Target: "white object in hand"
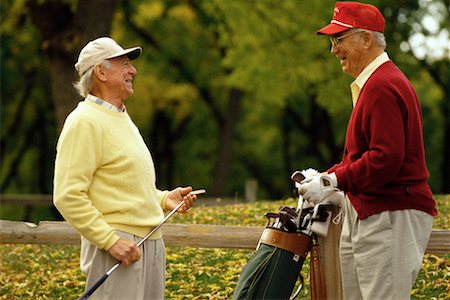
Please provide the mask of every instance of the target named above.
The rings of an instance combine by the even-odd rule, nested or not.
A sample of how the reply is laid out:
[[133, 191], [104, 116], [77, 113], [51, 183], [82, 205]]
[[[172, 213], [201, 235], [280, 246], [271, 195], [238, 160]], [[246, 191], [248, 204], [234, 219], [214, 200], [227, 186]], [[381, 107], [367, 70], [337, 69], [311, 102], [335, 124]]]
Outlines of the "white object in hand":
[[205, 194], [206, 192], [206, 190], [204, 189], [200, 189], [198, 190], [194, 190], [189, 193], [191, 195], [196, 195]]
[[301, 195], [309, 202], [318, 203], [335, 191], [335, 187], [331, 178], [327, 175], [323, 175], [319, 176], [313, 176], [306, 179], [302, 181], [298, 190]]

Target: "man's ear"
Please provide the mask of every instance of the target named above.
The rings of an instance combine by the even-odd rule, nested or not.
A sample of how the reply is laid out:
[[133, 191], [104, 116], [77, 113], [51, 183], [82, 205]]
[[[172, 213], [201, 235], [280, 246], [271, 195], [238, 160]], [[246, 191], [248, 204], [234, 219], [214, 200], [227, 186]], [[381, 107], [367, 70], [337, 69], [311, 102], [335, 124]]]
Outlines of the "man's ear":
[[363, 45], [363, 46], [365, 49], [369, 49], [374, 42], [374, 38], [372, 33], [365, 31], [364, 31], [362, 35]]
[[93, 71], [96, 77], [101, 81], [106, 81], [107, 77], [104, 68], [104, 66], [100, 64], [96, 64], [98, 65], [95, 65]]

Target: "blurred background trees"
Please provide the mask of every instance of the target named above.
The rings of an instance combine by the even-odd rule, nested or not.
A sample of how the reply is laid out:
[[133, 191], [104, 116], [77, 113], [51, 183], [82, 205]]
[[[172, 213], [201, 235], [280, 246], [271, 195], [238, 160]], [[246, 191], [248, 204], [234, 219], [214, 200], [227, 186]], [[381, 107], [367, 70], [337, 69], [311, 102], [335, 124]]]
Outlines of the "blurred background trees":
[[[51, 193], [56, 140], [65, 118], [81, 99], [71, 85], [77, 78], [73, 65], [80, 50], [87, 42], [99, 36], [110, 35], [125, 47], [141, 45], [145, 51], [134, 63], [139, 72], [134, 82], [135, 94], [126, 101], [127, 108], [155, 157], [159, 188], [164, 189], [184, 184], [207, 188], [209, 196], [243, 197], [246, 179], [256, 179], [259, 185], [259, 198], [274, 199], [290, 196], [292, 188], [289, 177], [293, 170], [311, 167], [323, 170], [340, 160], [347, 120], [351, 112], [349, 84], [353, 79], [341, 71], [339, 63], [330, 52], [328, 38], [314, 35], [317, 29], [329, 22], [335, 1], [172, 0], [131, 1], [89, 0], [10, 0], [0, 2], [1, 14], [1, 193]], [[425, 145], [428, 165], [431, 175], [429, 182], [434, 193], [450, 193], [450, 139], [449, 100], [450, 96], [449, 53], [450, 4], [448, 0], [405, 0], [397, 1], [379, 0], [370, 2], [380, 8], [386, 18], [387, 51], [415, 86], [423, 109]]]

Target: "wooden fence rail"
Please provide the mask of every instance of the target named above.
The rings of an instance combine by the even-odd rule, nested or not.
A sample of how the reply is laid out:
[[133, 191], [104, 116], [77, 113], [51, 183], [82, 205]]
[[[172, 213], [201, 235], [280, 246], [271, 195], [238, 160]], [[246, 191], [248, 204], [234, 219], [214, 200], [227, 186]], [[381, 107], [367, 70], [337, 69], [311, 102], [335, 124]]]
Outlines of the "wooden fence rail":
[[53, 200], [52, 195], [46, 194], [2, 194], [0, 195], [1, 203], [4, 204], [8, 204], [24, 206], [26, 205], [35, 206], [49, 206], [53, 205]]
[[[171, 246], [184, 246], [204, 248], [227, 248], [254, 249], [258, 242], [264, 226], [235, 226], [192, 224], [173, 224], [167, 223], [161, 227], [166, 245]], [[38, 224], [15, 221], [0, 220], [0, 243], [5, 244], [80, 244], [80, 236], [68, 223], [57, 221], [43, 221]], [[450, 230], [434, 229], [427, 247], [427, 252], [432, 253], [450, 253]]]
[[[166, 246], [183, 246], [203, 248], [223, 248], [246, 249], [255, 249], [264, 228], [263, 226], [235, 226], [192, 224], [176, 224], [166, 223], [161, 228]], [[79, 245], [81, 236], [66, 222], [56, 221], [43, 221], [38, 224], [14, 221], [0, 220], [0, 244], [66, 244]], [[321, 251], [327, 294], [333, 295], [333, 300], [343, 300], [340, 271], [338, 248], [341, 225], [330, 224], [329, 232], [327, 237], [318, 239]], [[31, 207], [38, 206], [52, 206], [52, 195], [9, 195], [1, 194], [0, 199], [2, 204], [8, 204]], [[434, 229], [432, 233], [426, 249], [427, 253], [444, 254], [450, 253], [450, 230], [440, 229]], [[247, 185], [253, 189], [246, 189], [245, 201], [254, 201], [256, 193], [255, 183], [250, 181]], [[228, 199], [217, 201], [219, 199], [210, 199], [202, 198], [204, 204], [217, 205], [235, 202], [237, 199]]]
[[[163, 232], [165, 244], [169, 246], [184, 246], [206, 248], [237, 248], [250, 249], [255, 248], [257, 244], [264, 227], [260, 226], [225, 226], [221, 225], [183, 224], [174, 224], [166, 223], [160, 228]], [[42, 221], [37, 225], [32, 223], [13, 221], [0, 220], [0, 243], [4, 244], [8, 243], [17, 244], [80, 244], [80, 236], [67, 222], [55, 221]]]
[[[11, 205], [23, 207], [24, 206], [29, 206], [33, 207], [46, 206], [48, 207], [53, 206], [53, 199], [52, 195], [46, 194], [0, 194], [0, 203], [3, 205]], [[216, 197], [212, 197], [204, 196], [201, 197], [201, 203], [206, 206], [215, 205], [213, 206], [222, 205], [242, 203], [250, 203], [255, 201], [254, 190], [255, 189], [247, 188], [245, 198]]]

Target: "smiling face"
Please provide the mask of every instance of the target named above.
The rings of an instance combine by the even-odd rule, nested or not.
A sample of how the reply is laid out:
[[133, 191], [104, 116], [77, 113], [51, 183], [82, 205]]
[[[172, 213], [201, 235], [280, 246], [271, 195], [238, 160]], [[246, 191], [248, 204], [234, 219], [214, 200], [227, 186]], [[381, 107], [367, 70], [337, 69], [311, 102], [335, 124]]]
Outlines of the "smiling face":
[[331, 53], [335, 55], [337, 59], [339, 59], [343, 71], [355, 78], [359, 75], [362, 71], [370, 62], [370, 58], [367, 52], [368, 49], [366, 41], [366, 32], [348, 30], [341, 33], [331, 36], [332, 44], [331, 49]]
[[107, 77], [106, 83], [110, 91], [114, 96], [123, 101], [132, 95], [134, 91], [132, 82], [133, 78], [137, 73], [136, 69], [131, 63], [127, 56], [123, 56], [111, 59], [110, 58], [111, 67], [105, 70], [105, 74]]

